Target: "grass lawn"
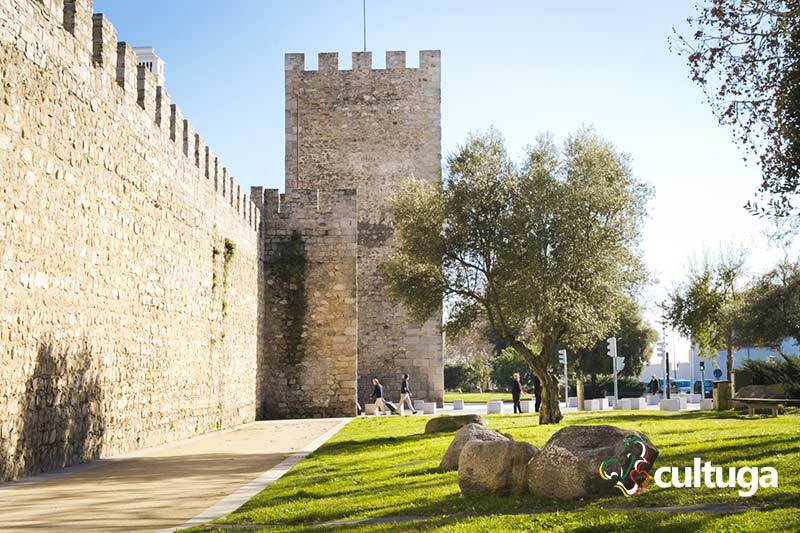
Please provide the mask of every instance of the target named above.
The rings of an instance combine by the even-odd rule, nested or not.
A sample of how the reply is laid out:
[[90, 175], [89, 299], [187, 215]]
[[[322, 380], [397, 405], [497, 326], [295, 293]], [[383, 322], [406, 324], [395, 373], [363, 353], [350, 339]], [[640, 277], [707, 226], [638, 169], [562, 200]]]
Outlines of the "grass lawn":
[[[501, 399], [505, 401], [511, 402], [512, 398], [511, 393], [498, 392], [470, 393], [446, 392], [444, 395], [444, 402], [450, 403], [454, 400], [460, 399], [468, 403], [485, 403], [491, 400], [497, 399]], [[531, 394], [524, 394], [520, 399], [527, 400], [533, 399]]]
[[[336, 526], [319, 526], [325, 522], [407, 517], [408, 521], [342, 525], [358, 531], [578, 531], [585, 532], [618, 531], [642, 532], [705, 531], [800, 531], [800, 415], [787, 415], [776, 418], [745, 418], [732, 413], [636, 411], [621, 413], [568, 414], [561, 426], [539, 426], [534, 415], [499, 415], [486, 417], [491, 427], [542, 447], [552, 433], [565, 424], [612, 424], [645, 432], [661, 451], [655, 466], [689, 466], [695, 456], [719, 466], [774, 466], [779, 474], [779, 488], [761, 489], [751, 498], [740, 498], [735, 489], [661, 489], [652, 483], [642, 495], [632, 498], [618, 496], [589, 501], [563, 502], [530, 495], [507, 497], [463, 497], [459, 492], [456, 472], [440, 473], [437, 464], [452, 439], [452, 433], [428, 435], [422, 433], [427, 417], [372, 417], [355, 419], [326, 444], [292, 469], [289, 473], [214, 526], [197, 527], [192, 531], [299, 531], [315, 525], [324, 531]], [[643, 507], [682, 506], [701, 504], [719, 504], [751, 507], [748, 512], [732, 513], [642, 511]]]

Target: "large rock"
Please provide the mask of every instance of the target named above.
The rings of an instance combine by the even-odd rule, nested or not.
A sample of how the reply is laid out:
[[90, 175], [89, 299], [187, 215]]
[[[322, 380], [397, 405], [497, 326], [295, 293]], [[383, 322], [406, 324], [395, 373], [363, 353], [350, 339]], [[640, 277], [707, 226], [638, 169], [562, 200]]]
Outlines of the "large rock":
[[[529, 464], [527, 470], [527, 479], [530, 493], [560, 499], [575, 499], [615, 494], [623, 490], [630, 493], [639, 490], [641, 485], [628, 478], [619, 479], [630, 463], [644, 457], [644, 461], [637, 464], [639, 472], [650, 472], [659, 451], [642, 433], [606, 425], [568, 426], [555, 433]], [[644, 475], [633, 474], [633, 479], [644, 482]], [[600, 475], [601, 465], [606, 476]]]
[[492, 494], [497, 495], [522, 494], [528, 491], [526, 475], [526, 468], [528, 463], [539, 451], [529, 443], [510, 440], [496, 441], [487, 441], [473, 440], [466, 443], [460, 455], [458, 471], [459, 486], [463, 495]]
[[454, 439], [445, 453], [440, 464], [441, 469], [447, 471], [454, 471], [459, 469], [459, 458], [463, 448], [467, 442], [475, 440], [480, 441], [507, 441], [511, 439], [480, 424], [472, 423], [463, 427], [456, 432]]
[[472, 423], [485, 426], [485, 422], [480, 415], [474, 414], [465, 414], [452, 416], [446, 415], [433, 418], [426, 423], [424, 434], [443, 432], [449, 432], [456, 431], [465, 426]]

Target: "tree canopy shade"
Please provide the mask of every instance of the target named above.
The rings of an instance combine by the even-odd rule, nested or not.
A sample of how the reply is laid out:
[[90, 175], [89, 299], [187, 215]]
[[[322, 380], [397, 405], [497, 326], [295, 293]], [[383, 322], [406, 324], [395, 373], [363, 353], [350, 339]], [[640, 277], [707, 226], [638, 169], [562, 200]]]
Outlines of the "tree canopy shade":
[[391, 203], [400, 246], [380, 267], [390, 294], [402, 302], [420, 322], [436, 313], [444, 300], [447, 306], [446, 333], [451, 336], [481, 320], [487, 321], [492, 337], [507, 344], [523, 356], [541, 382], [543, 390], [540, 423], [557, 423], [562, 417], [558, 404], [557, 355], [558, 348], [587, 346], [616, 326], [621, 308], [646, 277], [638, 244], [651, 188], [633, 178], [628, 158], [589, 128], [571, 135], [559, 149], [550, 136], [540, 136], [518, 166], [510, 159], [500, 133], [494, 130], [470, 137], [448, 160], [448, 172], [441, 185], [412, 178], [404, 182]]
[[687, 19], [695, 32], [690, 36], [683, 36], [675, 32], [675, 42], [679, 53], [687, 57], [691, 79], [703, 88], [714, 113], [721, 124], [732, 125], [735, 139], [758, 157], [762, 170], [760, 193], [767, 199], [766, 206], [755, 201], [748, 203], [748, 208], [755, 213], [781, 216], [796, 212], [795, 200], [800, 188], [800, 0], [705, 0], [698, 8], [698, 16]]

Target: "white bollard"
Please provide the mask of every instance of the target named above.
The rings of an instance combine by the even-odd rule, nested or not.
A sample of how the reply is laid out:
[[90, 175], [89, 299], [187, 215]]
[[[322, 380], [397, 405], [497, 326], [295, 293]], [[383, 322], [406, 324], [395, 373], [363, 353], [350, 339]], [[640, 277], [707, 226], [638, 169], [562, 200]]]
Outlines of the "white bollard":
[[709, 398], [706, 399], [702, 399], [700, 402], [700, 409], [703, 410], [714, 410], [713, 399]]
[[670, 399], [664, 399], [659, 402], [659, 409], [665, 411], [680, 411], [680, 399], [676, 398], [672, 398]]
[[567, 400], [567, 407], [577, 407], [577, 397], [569, 397]]
[[688, 400], [687, 396], [683, 395], [682, 394], [679, 398], [680, 410], [687, 410], [688, 408]]
[[464, 401], [459, 399], [460, 400], [454, 400], [453, 403], [453, 409], [456, 410], [463, 410], [464, 406]]
[[503, 400], [491, 400], [487, 402], [487, 414], [501, 414], [503, 410]]
[[532, 406], [533, 402], [529, 400], [521, 400], [520, 402], [521, 412], [524, 413], [529, 413], [533, 411]]
[[630, 399], [631, 405], [631, 409], [634, 410], [640, 410], [645, 409], [646, 405], [646, 403], [645, 398], [632, 398]]
[[436, 414], [436, 403], [434, 402], [423, 402], [422, 411], [423, 409], [423, 414]]

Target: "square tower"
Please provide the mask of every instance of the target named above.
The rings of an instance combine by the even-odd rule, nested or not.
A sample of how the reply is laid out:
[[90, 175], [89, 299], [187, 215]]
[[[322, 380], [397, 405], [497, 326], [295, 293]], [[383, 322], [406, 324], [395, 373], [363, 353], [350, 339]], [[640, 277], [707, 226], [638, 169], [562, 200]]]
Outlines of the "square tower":
[[378, 265], [396, 246], [396, 236], [387, 200], [398, 188], [403, 179], [411, 177], [434, 181], [441, 181], [441, 128], [440, 51], [420, 51], [418, 68], [407, 68], [405, 51], [386, 52], [386, 69], [373, 69], [371, 52], [353, 52], [351, 70], [340, 70], [336, 53], [320, 53], [318, 71], [306, 70], [304, 54], [287, 54], [285, 63], [286, 191], [294, 189], [356, 189], [358, 198], [357, 231], [358, 397], [363, 403], [370, 396], [372, 376], [381, 378], [390, 399], [398, 395], [402, 373], [410, 373], [412, 391], [416, 397], [441, 402], [443, 395], [443, 341], [440, 315], [424, 324], [414, 322], [403, 308], [390, 300], [378, 275]]

